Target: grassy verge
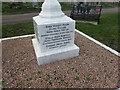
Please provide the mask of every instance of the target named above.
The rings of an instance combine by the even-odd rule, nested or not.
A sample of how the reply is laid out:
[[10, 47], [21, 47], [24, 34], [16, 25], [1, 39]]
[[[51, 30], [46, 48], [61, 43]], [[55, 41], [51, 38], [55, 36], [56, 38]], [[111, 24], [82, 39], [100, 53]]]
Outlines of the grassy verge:
[[23, 13], [36, 12], [40, 12], [41, 10], [41, 8], [27, 8], [23, 7], [22, 9], [9, 9], [11, 8], [2, 9], [2, 13], [4, 14], [8, 14], [9, 13], [11, 14], [18, 13], [16, 14]]
[[120, 6], [119, 5], [119, 3], [117, 2], [113, 4], [112, 2], [109, 2], [102, 4], [103, 8], [112, 8]]
[[112, 13], [114, 14], [109, 14], [101, 15], [100, 23], [99, 25], [95, 25], [82, 23], [78, 23], [76, 24], [76, 28], [82, 32], [83, 32], [92, 37], [96, 39], [97, 40], [98, 40], [103, 43], [110, 47], [111, 47], [116, 50], [119, 51], [118, 48], [119, 46], [120, 48], [120, 43], [118, 41], [119, 37], [120, 39], [120, 34], [118, 32], [118, 28], [119, 30], [118, 25], [118, 14], [116, 13]]
[[[43, 3], [39, 3], [39, 8], [34, 8], [32, 7], [32, 3], [30, 2], [26, 3], [22, 3], [22, 5], [21, 9], [17, 9], [13, 8], [14, 9], [10, 8], [10, 4], [12, 3], [8, 2], [3, 2], [2, 5], [2, 12], [3, 14], [10, 13], [21, 13], [34, 12], [38, 12], [42, 9], [40, 8], [42, 4]], [[29, 6], [29, 8], [26, 8], [26, 6]], [[16, 4], [15, 1], [14, 4]]]
[[[23, 3], [22, 4], [22, 8], [20, 9], [14, 9], [16, 8], [12, 9], [10, 8], [10, 4], [12, 3], [9, 2], [3, 2], [2, 5], [2, 12], [3, 14], [12, 13], [22, 13], [35, 12], [40, 12], [41, 10], [42, 4], [43, 2], [38, 3], [39, 7], [40, 8], [34, 8], [32, 7], [32, 3], [31, 2]], [[72, 10], [72, 8], [73, 4], [64, 3], [60, 3], [62, 8], [62, 10]], [[31, 8], [27, 8], [25, 7], [26, 5], [30, 7]]]
[[[99, 41], [116, 50], [119, 51], [118, 48], [119, 46], [120, 48], [120, 43], [118, 42], [118, 38], [120, 38], [120, 33], [118, 33], [118, 14], [116, 13], [112, 13], [114, 14], [105, 14], [101, 15], [100, 24], [98, 25], [89, 24], [85, 23], [76, 23], [76, 28], [82, 32], [83, 32]], [[2, 34], [4, 38], [7, 37], [11, 37], [20, 35], [33, 34], [34, 32], [34, 30], [32, 22], [28, 22], [30, 23], [22, 23], [11, 25], [3, 25], [2, 30]]]
[[63, 3], [61, 1], [60, 5], [61, 4], [62, 11], [68, 10], [72, 10], [73, 8], [73, 3], [69, 4], [67, 3], [69, 2]]
[[2, 30], [2, 36], [3, 38], [7, 37], [20, 36], [20, 35], [33, 34], [34, 32], [34, 28], [32, 22], [29, 22], [25, 23], [21, 23], [10, 25], [3, 25]]
[[[38, 4], [39, 8], [33, 8], [32, 6], [32, 2], [22, 3], [22, 8], [20, 9], [11, 9], [10, 6], [11, 2], [3, 2], [2, 5], [2, 12], [3, 14], [12, 13], [22, 13], [35, 12], [40, 12], [41, 11], [42, 3], [44, 2], [39, 2]], [[63, 10], [72, 10], [73, 8], [73, 4], [75, 3], [71, 2], [73, 3], [67, 2], [60, 2], [62, 9]], [[110, 3], [101, 3], [103, 6], [103, 8], [111, 8], [118, 7], [118, 3], [115, 3], [115, 4], [108, 2]], [[26, 8], [26, 6], [29, 6], [31, 8]], [[16, 2], [13, 3], [16, 4]]]

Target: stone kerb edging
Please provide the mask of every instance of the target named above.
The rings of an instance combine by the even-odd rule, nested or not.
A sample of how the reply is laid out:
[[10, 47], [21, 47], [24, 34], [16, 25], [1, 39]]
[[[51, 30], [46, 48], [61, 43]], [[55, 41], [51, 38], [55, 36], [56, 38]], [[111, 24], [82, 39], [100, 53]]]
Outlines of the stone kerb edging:
[[90, 40], [104, 48], [118, 56], [120, 56], [120, 53], [113, 49], [98, 41], [87, 35], [77, 30], [75, 30], [75, 31], [84, 36]]
[[[100, 46], [106, 49], [112, 53], [120, 57], [120, 53], [113, 49], [100, 42], [89, 36], [85, 34], [84, 33], [77, 30], [74, 30], [77, 32], [87, 38], [95, 43]], [[0, 39], [0, 42], [4, 40], [8, 40], [13, 39], [22, 38], [32, 36], [36, 35], [34, 34], [29, 34], [31, 35], [26, 35], [13, 37]]]
[[13, 37], [6, 38], [0, 39], [0, 41], [12, 39], [22, 38], [32, 36], [36, 35], [34, 34], [29, 34], [31, 35], [26, 35]]

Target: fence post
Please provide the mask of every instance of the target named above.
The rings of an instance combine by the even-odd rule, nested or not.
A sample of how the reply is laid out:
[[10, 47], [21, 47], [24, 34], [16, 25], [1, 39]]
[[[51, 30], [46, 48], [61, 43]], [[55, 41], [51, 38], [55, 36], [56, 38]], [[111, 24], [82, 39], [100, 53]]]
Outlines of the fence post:
[[102, 4], [100, 7], [100, 11], [97, 24], [101, 23], [100, 22], [100, 18], [102, 9]]

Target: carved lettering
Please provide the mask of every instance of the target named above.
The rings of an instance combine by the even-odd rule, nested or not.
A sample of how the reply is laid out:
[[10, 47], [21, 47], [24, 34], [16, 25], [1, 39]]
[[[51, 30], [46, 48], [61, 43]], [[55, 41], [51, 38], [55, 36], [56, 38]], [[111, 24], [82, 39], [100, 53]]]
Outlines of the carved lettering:
[[61, 47], [68, 46], [66, 45], [70, 44], [71, 41], [73, 37], [71, 37], [71, 36], [73, 32], [74, 31], [69, 28], [70, 26], [70, 24], [69, 23], [65, 23], [63, 24], [59, 24], [51, 25], [47, 25], [45, 26], [46, 30], [45, 28], [46, 32], [46, 33], [41, 35], [42, 40], [43, 38], [42, 46], [43, 44], [46, 48], [51, 49]]

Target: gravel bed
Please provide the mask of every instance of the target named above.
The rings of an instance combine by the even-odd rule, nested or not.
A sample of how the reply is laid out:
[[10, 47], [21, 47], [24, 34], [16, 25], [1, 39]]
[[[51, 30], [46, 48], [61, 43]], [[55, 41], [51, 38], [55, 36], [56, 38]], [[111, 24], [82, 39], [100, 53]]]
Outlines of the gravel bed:
[[120, 86], [118, 73], [118, 61], [119, 57], [113, 54], [112, 53], [96, 44], [83, 36], [77, 33], [75, 35], [75, 44], [77, 44], [80, 48], [80, 55], [77, 57], [65, 60], [63, 60], [44, 65], [38, 66], [37, 63], [31, 39], [35, 37], [32, 37], [23, 38], [8, 40], [2, 41], [2, 52], [3, 56], [2, 60], [3, 70], [2, 75], [4, 83], [3, 84], [3, 88], [117, 88]]

